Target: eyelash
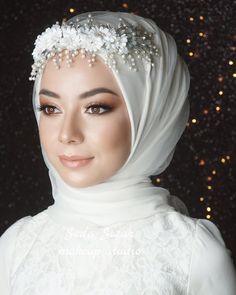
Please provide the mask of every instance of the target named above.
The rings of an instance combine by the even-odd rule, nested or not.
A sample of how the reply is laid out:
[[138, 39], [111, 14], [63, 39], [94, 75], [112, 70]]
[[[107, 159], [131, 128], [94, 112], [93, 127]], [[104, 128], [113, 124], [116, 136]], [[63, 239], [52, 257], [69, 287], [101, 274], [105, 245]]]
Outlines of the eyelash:
[[[112, 110], [112, 107], [109, 106], [105, 104], [93, 103], [95, 104], [92, 104], [87, 107], [86, 108], [86, 113], [88, 109], [93, 108], [102, 108], [106, 110], [107, 111], [105, 111], [101, 113], [89, 113], [87, 114], [97, 115], [101, 115], [108, 112]], [[54, 111], [56, 108], [56, 107], [52, 105], [44, 104], [42, 104], [38, 106], [37, 109], [40, 113], [41, 111], [46, 115], [48, 116], [53, 115], [58, 113], [56, 113], [48, 114], [46, 111], [47, 108], [52, 108]]]

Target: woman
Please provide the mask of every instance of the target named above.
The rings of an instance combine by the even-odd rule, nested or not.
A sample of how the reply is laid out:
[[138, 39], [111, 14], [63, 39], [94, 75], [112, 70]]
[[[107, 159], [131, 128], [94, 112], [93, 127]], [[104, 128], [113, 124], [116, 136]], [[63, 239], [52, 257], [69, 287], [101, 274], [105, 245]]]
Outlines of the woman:
[[0, 238], [0, 280], [1, 294], [28, 295], [71, 294], [130, 294], [149, 295], [153, 294], [232, 295], [236, 293], [235, 270], [228, 250], [217, 227], [208, 220], [189, 217], [185, 206], [177, 197], [171, 196], [168, 190], [151, 185], [150, 175], [157, 175], [164, 171], [172, 159], [175, 147], [185, 128], [189, 113], [189, 104], [187, 97], [189, 86], [189, 71], [177, 52], [176, 45], [172, 37], [158, 28], [153, 21], [132, 14], [117, 12], [95, 12], [81, 14], [61, 26], [57, 24], [47, 30], [36, 39], [34, 53], [34, 63], [30, 79], [35, 79], [33, 101], [43, 155], [51, 179], [54, 204], [35, 216], [27, 216], [14, 223]]

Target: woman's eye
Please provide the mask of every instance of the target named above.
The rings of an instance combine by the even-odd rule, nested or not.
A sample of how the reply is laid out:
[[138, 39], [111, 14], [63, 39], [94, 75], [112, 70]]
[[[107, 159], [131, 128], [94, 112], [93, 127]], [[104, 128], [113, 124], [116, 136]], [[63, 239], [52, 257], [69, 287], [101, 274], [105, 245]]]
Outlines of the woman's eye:
[[59, 112], [55, 112], [56, 108], [57, 109], [55, 106], [49, 105], [41, 105], [37, 108], [39, 111], [43, 111], [44, 114], [49, 115], [55, 114]]
[[[112, 109], [110, 106], [101, 104], [95, 104], [88, 106], [86, 109], [86, 113], [98, 115], [100, 115], [104, 113], [108, 112]], [[59, 113], [58, 109], [54, 106], [50, 105], [41, 105], [36, 109], [39, 111], [44, 111], [42, 112], [46, 115], [51, 115]]]
[[[102, 105], [96, 104], [97, 105], [92, 105], [88, 107], [87, 106], [87, 110], [92, 110], [89, 112], [86, 111], [87, 113], [92, 114], [97, 114], [99, 115], [106, 112], [110, 111], [112, 109], [111, 107], [106, 105]], [[106, 111], [102, 111], [101, 113], [101, 109], [105, 110]]]

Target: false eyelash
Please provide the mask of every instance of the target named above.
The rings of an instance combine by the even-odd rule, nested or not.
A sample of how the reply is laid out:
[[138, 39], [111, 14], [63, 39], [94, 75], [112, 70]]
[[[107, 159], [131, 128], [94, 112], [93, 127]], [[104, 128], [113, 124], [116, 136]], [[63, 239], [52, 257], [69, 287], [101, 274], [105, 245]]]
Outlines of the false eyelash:
[[37, 111], [41, 112], [42, 111], [45, 115], [49, 116], [54, 114], [49, 114], [45, 112], [46, 107], [47, 108], [51, 108], [56, 109], [56, 107], [52, 105], [45, 104], [41, 104], [43, 105], [39, 105], [36, 109], [37, 109]]
[[112, 107], [109, 106], [105, 104], [92, 103], [91, 105], [90, 103], [90, 105], [86, 107], [86, 113], [88, 109], [92, 107], [97, 107], [105, 109], [107, 111], [103, 111], [105, 112], [98, 114], [100, 113], [95, 114], [97, 113], [90, 113], [88, 114], [101, 115], [108, 112], [112, 110]]
[[[91, 105], [90, 103], [90, 105], [86, 107], [86, 113], [88, 109], [92, 107], [97, 107], [105, 109], [107, 111], [103, 111], [105, 112], [98, 114], [100, 113], [95, 114], [97, 113], [90, 113], [88, 114], [97, 115], [101, 115], [108, 112], [112, 110], [112, 107], [109, 106], [105, 104], [92, 103]], [[44, 111], [47, 107], [56, 108], [55, 106], [46, 104], [41, 104], [43, 105], [40, 105], [36, 108], [38, 112]]]
[[55, 107], [51, 105], [45, 105], [47, 104], [43, 105], [40, 105], [36, 108], [38, 111], [42, 111], [46, 109], [44, 108], [51, 107]]

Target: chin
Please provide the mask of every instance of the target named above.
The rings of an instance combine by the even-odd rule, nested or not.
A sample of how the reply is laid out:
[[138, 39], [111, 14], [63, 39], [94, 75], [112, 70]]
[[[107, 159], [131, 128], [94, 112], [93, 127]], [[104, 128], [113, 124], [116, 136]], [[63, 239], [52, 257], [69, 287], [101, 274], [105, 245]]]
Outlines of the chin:
[[97, 182], [95, 182], [90, 179], [89, 180], [89, 176], [84, 179], [82, 178], [83, 179], [76, 177], [68, 177], [68, 173], [65, 177], [65, 175], [61, 175], [62, 178], [66, 184], [74, 188], [84, 188], [92, 186], [97, 184]]

